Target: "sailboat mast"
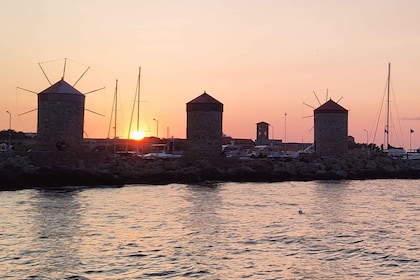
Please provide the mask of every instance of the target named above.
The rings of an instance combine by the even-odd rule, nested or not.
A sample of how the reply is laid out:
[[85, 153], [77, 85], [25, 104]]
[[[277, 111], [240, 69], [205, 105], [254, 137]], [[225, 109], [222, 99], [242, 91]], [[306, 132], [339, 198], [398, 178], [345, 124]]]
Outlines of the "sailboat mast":
[[139, 132], [139, 119], [140, 113], [139, 115], [140, 111], [140, 89], [141, 73], [141, 67], [139, 67], [138, 81], [138, 85], [137, 100], [137, 132]]
[[389, 63], [388, 66], [388, 71], [387, 90], [387, 111], [386, 130], [386, 149], [389, 149], [389, 138], [390, 130], [389, 126], [390, 110], [390, 79], [391, 63]]
[[118, 78], [116, 81], [115, 91], [115, 95], [114, 97], [115, 101], [114, 114], [114, 155], [116, 155], [117, 149], [116, 140], [117, 142], [117, 103], [118, 105], [117, 101], [118, 101], [117, 97], [118, 83]]
[[118, 84], [118, 80], [116, 80], [115, 92], [114, 101], [115, 99], [114, 116], [114, 139], [118, 138], [117, 137], [117, 96]]

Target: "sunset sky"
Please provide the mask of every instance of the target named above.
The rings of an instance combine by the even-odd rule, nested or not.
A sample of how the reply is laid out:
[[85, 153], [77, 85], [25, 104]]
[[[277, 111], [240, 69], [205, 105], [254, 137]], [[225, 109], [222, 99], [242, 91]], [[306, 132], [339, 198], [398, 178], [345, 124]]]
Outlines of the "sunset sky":
[[378, 123], [378, 116], [385, 91], [389, 61], [391, 65], [391, 94], [392, 112], [391, 130], [399, 132], [397, 136], [392, 135], [389, 143], [409, 149], [411, 128], [411, 148], [420, 148], [420, 1], [354, 0], [350, 1], [260, 0], [117, 0], [76, 0], [72, 1], [50, 0], [0, 0], [0, 98], [0, 130], [8, 129], [9, 117], [6, 111], [12, 112], [12, 129], [19, 131], [36, 132], [37, 111], [17, 116], [38, 106], [36, 94], [17, 89], [19, 87], [39, 92], [50, 86], [38, 64], [40, 63], [53, 84], [63, 76], [64, 58], [68, 58], [65, 79], [72, 85], [88, 66], [88, 72], [75, 87], [83, 93], [103, 86], [107, 89], [86, 95], [86, 108], [106, 116], [85, 112], [85, 132], [88, 137], [108, 137], [116, 78], [118, 81], [118, 137], [127, 137], [139, 69], [141, 66], [141, 129], [154, 136], [159, 125], [159, 137], [186, 137], [186, 103], [205, 91], [224, 104], [223, 132], [235, 138], [256, 138], [256, 122], [265, 121], [272, 126], [270, 136], [290, 142], [313, 142], [312, 118], [303, 118], [314, 113], [305, 103], [318, 107], [314, 91], [322, 102], [330, 97], [349, 110], [349, 132], [359, 143], [372, 142], [378, 124], [375, 141], [378, 145], [384, 142], [384, 116]]

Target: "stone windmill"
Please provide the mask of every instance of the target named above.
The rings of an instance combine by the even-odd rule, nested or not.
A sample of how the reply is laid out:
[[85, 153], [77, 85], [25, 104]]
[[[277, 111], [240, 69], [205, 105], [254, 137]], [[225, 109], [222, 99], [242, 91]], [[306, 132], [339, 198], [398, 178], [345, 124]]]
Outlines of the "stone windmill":
[[89, 66], [72, 86], [65, 79], [65, 73], [67, 60], [65, 58], [63, 74], [61, 79], [53, 84], [51, 83], [40, 63], [39, 65], [50, 86], [39, 93], [35, 92], [38, 98], [38, 108], [19, 115], [22, 115], [36, 110], [38, 111], [37, 126], [37, 144], [36, 149], [49, 151], [56, 150], [79, 150], [83, 144], [84, 126], [84, 114], [85, 110], [89, 110], [85, 108], [85, 100], [86, 94], [103, 89], [104, 87], [86, 93], [82, 93], [78, 90], [75, 87], [85, 74], [90, 68]]

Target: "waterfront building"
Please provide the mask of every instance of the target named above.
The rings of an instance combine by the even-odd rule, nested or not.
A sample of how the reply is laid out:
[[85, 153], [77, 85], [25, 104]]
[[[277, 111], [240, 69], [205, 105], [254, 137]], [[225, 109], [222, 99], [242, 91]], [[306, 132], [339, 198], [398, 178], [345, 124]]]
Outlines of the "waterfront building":
[[262, 121], [262, 122], [257, 123], [256, 130], [257, 128], [256, 135], [256, 145], [268, 145], [269, 143], [269, 124], [266, 122]]
[[37, 145], [39, 150], [79, 150], [83, 142], [84, 113], [85, 101], [85, 95], [77, 90], [63, 79], [62, 79], [38, 94], [38, 112], [37, 135]]
[[222, 126], [223, 104], [205, 92], [186, 104], [187, 118], [187, 148], [186, 155], [194, 157], [216, 157], [221, 156], [222, 148]]
[[344, 155], [348, 153], [348, 110], [344, 108], [332, 100], [330, 100], [314, 110], [314, 139], [315, 153], [322, 156], [337, 155]]

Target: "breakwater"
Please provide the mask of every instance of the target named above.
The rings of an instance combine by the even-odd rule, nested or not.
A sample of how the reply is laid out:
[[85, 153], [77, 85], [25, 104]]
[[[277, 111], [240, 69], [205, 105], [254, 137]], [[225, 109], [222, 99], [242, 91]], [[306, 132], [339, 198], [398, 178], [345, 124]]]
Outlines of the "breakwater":
[[136, 156], [124, 157], [115, 157], [109, 154], [93, 153], [53, 152], [33, 152], [21, 153], [12, 152], [0, 154], [0, 190], [17, 189], [34, 187], [87, 186], [136, 184], [201, 183], [208, 181], [263, 182], [362, 179], [405, 178], [420, 178], [420, 161], [403, 159], [393, 159], [381, 154], [375, 154], [370, 156], [322, 157], [311, 155], [290, 159], [253, 159], [213, 158], [144, 159]]

